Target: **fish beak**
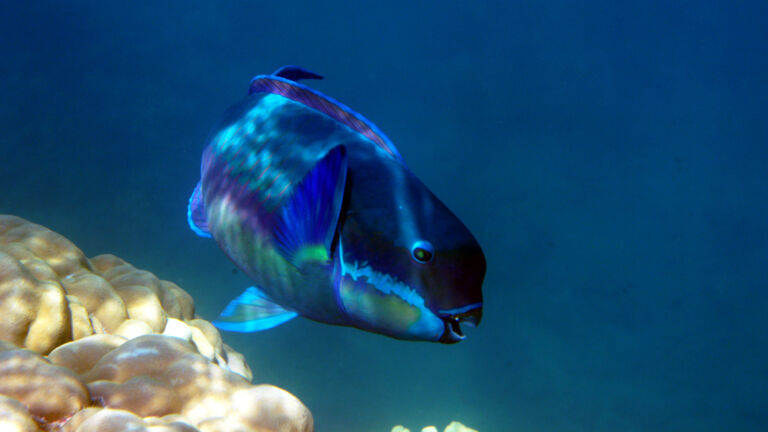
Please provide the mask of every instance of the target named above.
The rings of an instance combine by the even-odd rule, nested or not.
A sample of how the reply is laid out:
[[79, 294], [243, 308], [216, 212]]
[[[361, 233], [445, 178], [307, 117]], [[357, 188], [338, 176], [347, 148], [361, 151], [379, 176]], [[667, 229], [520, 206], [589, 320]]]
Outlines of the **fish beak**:
[[465, 312], [457, 314], [447, 315], [441, 317], [444, 323], [444, 330], [443, 334], [439, 340], [440, 343], [450, 344], [457, 343], [465, 338], [460, 325], [464, 323], [472, 327], [478, 326], [482, 316], [482, 307], [477, 307]]

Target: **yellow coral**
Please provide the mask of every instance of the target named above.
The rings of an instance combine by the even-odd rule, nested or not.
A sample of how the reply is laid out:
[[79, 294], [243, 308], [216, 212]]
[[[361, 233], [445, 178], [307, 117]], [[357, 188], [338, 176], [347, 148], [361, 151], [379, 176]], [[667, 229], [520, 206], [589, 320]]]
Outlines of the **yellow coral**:
[[31, 414], [48, 422], [55, 422], [69, 417], [89, 403], [89, 396], [86, 387], [73, 372], [67, 369], [53, 365], [31, 350], [12, 348], [6, 345], [0, 355], [0, 394], [14, 398], [26, 406]]
[[6, 396], [0, 395], [0, 430], [7, 432], [39, 432], [40, 430], [37, 424], [32, 418], [24, 405], [16, 399]]
[[243, 357], [222, 342], [220, 334], [209, 322], [195, 318], [192, 298], [180, 288], [111, 255], [102, 255], [89, 259], [71, 242], [47, 229], [13, 216], [0, 216], [0, 430], [21, 432], [47, 430], [67, 432], [117, 431], [188, 432], [249, 431], [313, 431], [313, 419], [308, 409], [293, 395], [271, 385], [250, 385], [251, 373]]
[[468, 427], [457, 421], [453, 421], [446, 427], [444, 432], [478, 432], [478, 431], [469, 427]]
[[[452, 421], [444, 430], [444, 432], [479, 432], [476, 430], [468, 427], [457, 421]], [[401, 425], [397, 425], [391, 429], [391, 432], [410, 432], [410, 430]], [[428, 426], [421, 429], [421, 432], [438, 432], [438, 429], [434, 426]]]
[[239, 356], [223, 344], [219, 333], [209, 322], [195, 318], [193, 301], [190, 295], [173, 283], [160, 280], [152, 273], [138, 269], [118, 257], [106, 254], [89, 259], [70, 241], [48, 229], [14, 216], [0, 215], [0, 328], [0, 339], [12, 342], [17, 346], [45, 354], [64, 343], [94, 334], [108, 333], [122, 336], [129, 339], [148, 334], [167, 334], [191, 340], [205, 356], [224, 367], [228, 367], [250, 379], [251, 372]]

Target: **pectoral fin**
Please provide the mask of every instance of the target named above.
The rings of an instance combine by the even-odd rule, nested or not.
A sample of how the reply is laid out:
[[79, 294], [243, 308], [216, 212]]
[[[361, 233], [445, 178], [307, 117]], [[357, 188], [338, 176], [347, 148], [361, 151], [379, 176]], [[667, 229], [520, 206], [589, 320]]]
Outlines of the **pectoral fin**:
[[329, 261], [331, 245], [337, 229], [342, 204], [347, 171], [346, 149], [342, 146], [337, 146], [330, 150], [296, 186], [287, 200], [276, 212], [273, 228], [274, 241], [280, 254], [290, 262], [300, 268], [306, 261]]
[[284, 323], [298, 316], [297, 312], [290, 311], [272, 302], [257, 287], [249, 287], [237, 298], [230, 302], [218, 318], [212, 323], [221, 330], [241, 332], [254, 332], [269, 329]]

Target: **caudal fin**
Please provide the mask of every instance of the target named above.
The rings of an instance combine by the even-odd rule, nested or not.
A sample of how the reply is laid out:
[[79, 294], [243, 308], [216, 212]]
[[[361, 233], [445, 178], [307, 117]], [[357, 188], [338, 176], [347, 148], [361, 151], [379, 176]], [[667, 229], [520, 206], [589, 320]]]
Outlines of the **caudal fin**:
[[201, 182], [198, 182], [189, 200], [187, 212], [187, 220], [190, 227], [197, 235], [206, 238], [211, 238], [206, 217], [206, 213], [203, 202], [201, 188]]

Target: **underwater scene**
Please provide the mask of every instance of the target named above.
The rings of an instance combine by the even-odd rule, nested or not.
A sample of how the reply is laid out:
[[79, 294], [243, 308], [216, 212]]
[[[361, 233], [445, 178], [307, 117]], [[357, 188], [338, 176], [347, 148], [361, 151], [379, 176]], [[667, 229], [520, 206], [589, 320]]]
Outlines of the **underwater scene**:
[[768, 107], [768, 4], [762, 2], [372, 1], [350, 2], [174, 2], [0, 2], [0, 323], [0, 424], [19, 424], [30, 430], [273, 431], [413, 432], [420, 431], [482, 432], [591, 431], [768, 431]]

